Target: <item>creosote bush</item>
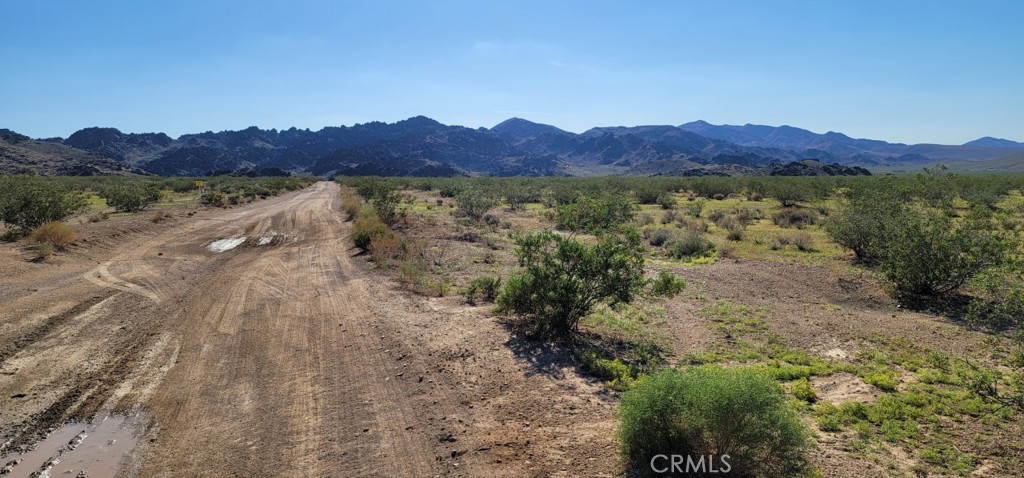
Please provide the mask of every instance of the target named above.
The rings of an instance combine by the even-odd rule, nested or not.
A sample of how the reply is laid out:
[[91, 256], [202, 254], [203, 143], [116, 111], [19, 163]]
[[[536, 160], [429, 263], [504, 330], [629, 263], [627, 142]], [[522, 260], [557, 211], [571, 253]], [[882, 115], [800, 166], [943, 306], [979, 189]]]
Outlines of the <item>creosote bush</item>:
[[496, 298], [500, 290], [501, 280], [499, 277], [491, 276], [482, 276], [473, 279], [465, 290], [463, 295], [468, 303], [475, 304], [480, 300], [487, 302], [493, 302]]
[[48, 222], [61, 220], [83, 209], [86, 204], [81, 194], [71, 190], [54, 180], [35, 177], [12, 176], [10, 177], [0, 177], [0, 221], [23, 231], [28, 231]]
[[579, 321], [598, 304], [604, 302], [631, 302], [647, 283], [643, 273], [643, 250], [638, 233], [628, 229], [623, 235], [607, 234], [592, 246], [550, 231], [528, 234], [517, 239], [516, 254], [523, 269], [509, 277], [497, 299], [498, 311], [517, 315], [526, 318], [535, 335], [549, 338], [564, 337], [578, 330]]
[[576, 202], [559, 206], [557, 214], [557, 221], [559, 229], [582, 232], [598, 233], [611, 230], [633, 220], [637, 207], [629, 198], [622, 196], [608, 195], [597, 197], [584, 196], [578, 198]]
[[785, 396], [780, 386], [770, 378], [744, 368], [723, 368], [704, 366], [685, 370], [668, 369], [642, 378], [623, 394], [618, 413], [620, 421], [618, 432], [621, 453], [630, 466], [642, 476], [661, 476], [652, 471], [651, 460], [656, 455], [717, 456], [729, 455], [730, 476], [755, 477], [799, 476], [807, 472], [808, 464], [806, 455], [810, 446], [810, 432], [795, 413], [786, 406]]

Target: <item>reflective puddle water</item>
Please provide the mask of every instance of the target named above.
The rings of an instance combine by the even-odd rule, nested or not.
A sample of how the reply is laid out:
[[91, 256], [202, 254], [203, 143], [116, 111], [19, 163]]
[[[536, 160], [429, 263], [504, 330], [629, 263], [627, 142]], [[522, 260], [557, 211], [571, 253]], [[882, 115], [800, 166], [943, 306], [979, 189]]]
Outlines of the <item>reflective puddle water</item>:
[[207, 246], [207, 250], [218, 253], [233, 249], [246, 241], [246, 238], [242, 237], [243, 238], [230, 238], [217, 240]]
[[0, 474], [3, 478], [68, 477], [86, 476], [90, 478], [113, 477], [121, 466], [121, 461], [138, 443], [139, 438], [133, 423], [125, 417], [112, 415], [92, 423], [70, 423], [52, 432], [31, 451], [7, 455], [0, 459]]

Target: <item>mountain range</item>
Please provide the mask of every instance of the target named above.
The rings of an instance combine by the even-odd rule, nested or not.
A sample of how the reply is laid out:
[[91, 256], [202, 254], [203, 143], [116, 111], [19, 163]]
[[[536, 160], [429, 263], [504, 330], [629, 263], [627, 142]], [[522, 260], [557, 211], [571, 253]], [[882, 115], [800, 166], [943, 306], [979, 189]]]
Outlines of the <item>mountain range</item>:
[[[850, 167], [885, 167], [923, 165], [940, 161], [989, 161], [1024, 153], [1024, 143], [986, 137], [960, 145], [906, 144], [855, 138], [834, 131], [821, 134], [790, 126], [716, 125], [700, 121], [673, 126], [596, 127], [579, 134], [518, 118], [509, 119], [489, 129], [446, 125], [421, 115], [394, 123], [373, 122], [351, 126], [326, 127], [314, 132], [308, 129], [266, 130], [254, 126], [243, 130], [185, 134], [175, 139], [163, 133], [125, 133], [113, 128], [86, 127], [65, 138], [33, 139], [6, 129], [0, 130], [0, 172], [80, 175], [103, 174], [145, 174], [195, 176], [218, 172], [275, 170], [320, 175], [388, 175], [433, 176], [478, 175], [511, 176], [620, 174], [625, 175], [788, 174], [861, 174]], [[835, 163], [837, 167], [820, 167], [803, 160], [819, 160], [822, 164]]]

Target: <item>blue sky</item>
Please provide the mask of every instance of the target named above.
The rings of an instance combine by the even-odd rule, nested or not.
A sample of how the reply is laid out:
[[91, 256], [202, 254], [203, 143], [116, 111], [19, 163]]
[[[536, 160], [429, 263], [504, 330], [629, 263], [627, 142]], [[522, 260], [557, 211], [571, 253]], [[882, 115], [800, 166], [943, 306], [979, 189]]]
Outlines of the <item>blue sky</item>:
[[0, 58], [0, 126], [37, 137], [64, 136], [86, 126], [111, 126], [130, 132], [164, 131], [170, 134], [242, 128], [316, 128], [378, 120], [390, 122], [421, 114], [449, 124], [489, 127], [513, 115], [579, 132], [594, 126], [683, 123], [701, 118], [713, 123], [789, 125], [899, 142], [961, 143], [985, 135], [1024, 140], [1024, 6], [1022, 2], [806, 1], [671, 1], [663, 2], [477, 1], [369, 2], [293, 1], [0, 1]]

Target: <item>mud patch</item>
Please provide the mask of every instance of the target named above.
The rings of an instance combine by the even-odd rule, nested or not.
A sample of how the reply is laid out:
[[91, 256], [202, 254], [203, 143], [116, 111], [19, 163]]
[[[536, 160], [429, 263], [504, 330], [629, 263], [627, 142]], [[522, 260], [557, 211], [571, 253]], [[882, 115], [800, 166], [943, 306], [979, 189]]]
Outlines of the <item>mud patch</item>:
[[812, 378], [810, 383], [820, 399], [834, 404], [853, 401], [867, 403], [874, 402], [877, 398], [878, 394], [875, 388], [865, 382], [858, 376], [845, 372], [841, 372], [832, 375]]
[[246, 238], [243, 237], [239, 238], [230, 238], [217, 240], [207, 246], [207, 250], [216, 253], [224, 252], [235, 248], [245, 242]]
[[33, 448], [22, 453], [15, 453], [0, 458], [0, 462], [3, 466], [0, 471], [4, 478], [27, 478], [35, 476], [74, 476], [113, 477], [120, 468], [122, 460], [132, 451], [139, 441], [139, 434], [137, 430], [137, 419], [114, 415], [111, 415], [91, 423], [70, 423], [53, 431]]
[[282, 243], [286, 238], [285, 234], [277, 233], [269, 233], [261, 236], [258, 240], [256, 244], [257, 246], [261, 246], [276, 245]]

